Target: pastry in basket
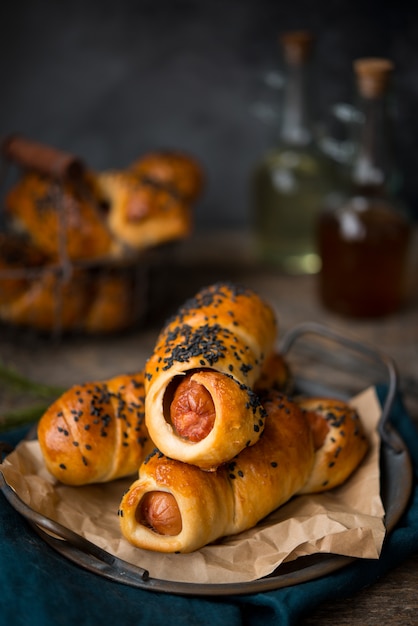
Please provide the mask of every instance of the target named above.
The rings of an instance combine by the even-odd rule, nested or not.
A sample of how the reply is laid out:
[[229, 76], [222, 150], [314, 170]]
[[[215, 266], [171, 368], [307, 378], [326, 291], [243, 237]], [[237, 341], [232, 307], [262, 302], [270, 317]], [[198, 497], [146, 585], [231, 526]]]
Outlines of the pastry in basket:
[[52, 404], [40, 420], [38, 426], [38, 439], [46, 466], [52, 475], [61, 482], [70, 485], [81, 485], [106, 482], [136, 473], [142, 461], [153, 447], [149, 439], [144, 420], [144, 385], [143, 372], [132, 375], [120, 375], [101, 382], [94, 382], [73, 386]]
[[91, 291], [89, 278], [87, 273], [81, 270], [74, 270], [68, 277], [61, 275], [60, 271], [56, 268], [46, 266], [32, 279], [27, 281], [27, 286], [16, 298], [0, 306], [0, 319], [13, 325], [25, 327], [48, 333], [52, 331], [61, 332], [80, 328], [91, 301]]
[[167, 323], [158, 337], [154, 351], [145, 366], [146, 420], [151, 439], [164, 454], [174, 459], [197, 465], [204, 469], [211, 469], [229, 460], [243, 449], [256, 443], [264, 428], [265, 411], [253, 387], [262, 375], [264, 363], [273, 352], [277, 334], [277, 322], [273, 309], [252, 290], [230, 283], [219, 283], [203, 289], [193, 298], [187, 301]]
[[194, 204], [202, 192], [204, 184], [204, 176], [202, 167], [194, 157], [179, 151], [171, 150], [161, 150], [148, 153], [137, 160], [130, 166], [129, 170], [141, 179], [146, 179], [167, 187], [173, 191], [188, 204]]
[[0, 235], [0, 307], [6, 305], [21, 296], [30, 286], [35, 279], [43, 265], [48, 262], [48, 257], [33, 245], [24, 237], [11, 233], [2, 232]]
[[118, 255], [120, 251], [119, 243], [112, 238], [101, 210], [95, 175], [87, 171], [82, 178], [60, 180], [32, 171], [27, 171], [9, 191], [5, 199], [6, 214], [17, 232], [24, 232], [38, 248], [54, 259], [86, 260]]
[[103, 267], [90, 271], [91, 289], [88, 309], [80, 324], [80, 329], [90, 334], [100, 334], [118, 332], [128, 329], [139, 320], [144, 310], [144, 303], [138, 288], [138, 277], [133, 268], [128, 267], [110, 268]]
[[42, 332], [85, 332], [89, 334], [106, 334], [125, 330], [139, 319], [144, 310], [144, 303], [140, 295], [137, 282], [139, 278], [132, 267], [110, 267], [102, 266], [93, 268], [69, 267], [68, 273], [62, 272], [60, 268], [46, 264], [46, 257], [20, 237], [10, 236], [3, 238], [0, 234], [0, 320], [9, 324], [33, 329]]
[[147, 180], [139, 180], [134, 173], [126, 171], [107, 171], [99, 174], [98, 178], [103, 205], [106, 207], [108, 227], [113, 236], [129, 249], [136, 252], [189, 236], [192, 226], [192, 217], [190, 207], [183, 200], [166, 188]]
[[[262, 519], [297, 494], [324, 490], [339, 484], [355, 470], [367, 450], [367, 442], [363, 434], [359, 420], [355, 417], [356, 431], [347, 428], [346, 435], [350, 452], [338, 454], [337, 449], [328, 438], [323, 440], [320, 448], [316, 449], [311, 423], [297, 404], [278, 392], [272, 390], [264, 400], [267, 413], [265, 430], [259, 441], [213, 472], [206, 472], [194, 466], [168, 458], [157, 450], [144, 461], [139, 471], [139, 476], [122, 498], [119, 511], [121, 531], [125, 538], [135, 547], [162, 552], [191, 552], [228, 535], [233, 535], [253, 527]], [[317, 459], [323, 457], [322, 448], [332, 448], [332, 461], [322, 467], [318, 474]], [[349, 421], [354, 418], [350, 407], [339, 405], [339, 419]], [[327, 419], [321, 412], [318, 419]]]

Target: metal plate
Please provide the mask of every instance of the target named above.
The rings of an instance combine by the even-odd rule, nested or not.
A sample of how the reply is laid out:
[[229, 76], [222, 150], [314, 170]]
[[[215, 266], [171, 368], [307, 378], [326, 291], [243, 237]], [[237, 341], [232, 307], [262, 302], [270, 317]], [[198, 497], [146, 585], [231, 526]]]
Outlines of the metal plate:
[[[321, 554], [298, 558], [294, 561], [282, 564], [269, 576], [251, 582], [218, 584], [198, 584], [169, 581], [152, 577], [149, 572], [115, 557], [70, 530], [38, 513], [25, 504], [7, 483], [0, 470], [0, 488], [11, 505], [28, 520], [35, 532], [51, 547], [68, 560], [97, 575], [141, 589], [158, 592], [194, 596], [217, 596], [253, 594], [295, 585], [315, 579], [332, 573], [355, 561], [357, 559], [331, 554], [327, 555]], [[290, 333], [285, 337], [281, 347], [283, 353], [287, 353], [294, 341], [306, 333], [314, 333], [326, 336], [351, 348], [378, 360], [386, 365], [389, 379], [388, 391], [379, 425], [382, 437], [381, 452], [381, 497], [386, 512], [385, 525], [388, 534], [393, 530], [408, 505], [413, 483], [412, 465], [407, 447], [399, 435], [388, 423], [388, 417], [396, 390], [396, 370], [388, 358], [375, 352], [368, 347], [360, 346], [336, 335], [316, 325], [302, 325]], [[324, 386], [316, 387], [312, 381], [307, 382], [302, 379], [295, 379], [298, 392], [311, 394], [324, 392]]]

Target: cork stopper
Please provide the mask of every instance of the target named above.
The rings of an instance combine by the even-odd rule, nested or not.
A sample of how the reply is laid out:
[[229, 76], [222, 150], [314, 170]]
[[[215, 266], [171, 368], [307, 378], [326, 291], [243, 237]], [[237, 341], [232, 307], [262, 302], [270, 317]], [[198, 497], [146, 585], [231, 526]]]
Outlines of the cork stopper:
[[373, 99], [379, 97], [385, 93], [388, 87], [391, 74], [394, 68], [393, 62], [384, 58], [365, 58], [354, 61], [353, 65], [356, 76], [358, 89], [361, 96], [368, 99]]
[[293, 31], [284, 33], [278, 38], [282, 46], [285, 60], [292, 65], [300, 65], [307, 61], [311, 55], [314, 39], [313, 35], [309, 32], [300, 30], [301, 31]]

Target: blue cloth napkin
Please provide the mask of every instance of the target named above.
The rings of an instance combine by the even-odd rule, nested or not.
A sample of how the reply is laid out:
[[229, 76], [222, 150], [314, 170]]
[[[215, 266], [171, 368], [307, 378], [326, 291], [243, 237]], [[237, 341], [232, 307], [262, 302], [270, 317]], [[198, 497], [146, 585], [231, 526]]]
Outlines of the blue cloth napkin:
[[[159, 626], [176, 625], [189, 626], [209, 624], [216, 626], [248, 626], [293, 625], [324, 601], [348, 597], [375, 581], [418, 550], [418, 432], [405, 410], [401, 397], [397, 397], [391, 415], [392, 424], [409, 447], [414, 470], [414, 483], [411, 501], [396, 527], [386, 538], [380, 560], [359, 560], [330, 575], [291, 587], [252, 595], [229, 597], [187, 597], [146, 591], [111, 581], [89, 572], [68, 561], [43, 542], [1, 494], [0, 502], [0, 624], [18, 626], [93, 626], [100, 625]], [[0, 437], [14, 446], [25, 433], [24, 428]]]

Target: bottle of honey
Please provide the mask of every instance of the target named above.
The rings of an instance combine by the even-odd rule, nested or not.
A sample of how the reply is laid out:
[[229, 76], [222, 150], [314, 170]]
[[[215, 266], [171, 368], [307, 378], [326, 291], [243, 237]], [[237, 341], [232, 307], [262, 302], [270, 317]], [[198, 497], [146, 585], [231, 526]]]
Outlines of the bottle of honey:
[[318, 224], [318, 247], [322, 262], [319, 284], [321, 300], [327, 308], [340, 314], [355, 317], [376, 317], [390, 314], [401, 308], [405, 294], [405, 278], [411, 229], [407, 213], [397, 196], [398, 176], [391, 143], [390, 126], [391, 118], [388, 106], [389, 84], [394, 65], [389, 59], [367, 58], [355, 61], [354, 69], [359, 99], [359, 108], [362, 118], [359, 128], [356, 155], [352, 163], [350, 195], [337, 207], [325, 209], [321, 213]]

